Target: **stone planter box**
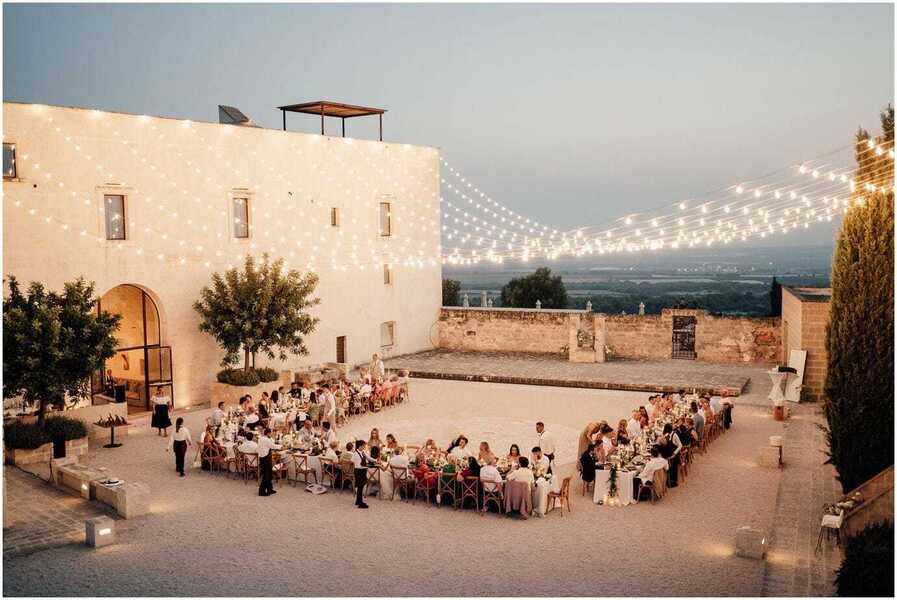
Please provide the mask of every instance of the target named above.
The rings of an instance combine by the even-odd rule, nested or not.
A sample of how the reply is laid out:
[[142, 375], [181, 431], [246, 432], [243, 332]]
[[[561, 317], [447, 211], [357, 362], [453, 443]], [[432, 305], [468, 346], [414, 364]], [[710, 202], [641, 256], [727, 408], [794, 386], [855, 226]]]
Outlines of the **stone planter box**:
[[262, 392], [275, 390], [281, 385], [278, 381], [263, 383], [253, 386], [238, 386], [217, 382], [210, 383], [210, 407], [216, 407], [219, 402], [225, 402], [225, 406], [238, 405], [240, 397], [250, 394], [256, 403], [261, 396]]
[[76, 457], [86, 455], [88, 451], [89, 437], [84, 437], [72, 440], [67, 440], [65, 443], [67, 457], [73, 456]]
[[111, 487], [103, 485], [97, 481], [92, 481], [90, 485], [91, 489], [91, 497], [110, 506], [116, 510], [119, 515], [126, 519], [144, 515], [149, 512], [149, 488], [146, 484], [138, 482], [126, 482], [118, 486]]
[[[89, 428], [89, 438], [98, 442], [109, 443], [111, 436], [111, 428], [103, 427], [93, 424], [91, 424]], [[127, 437], [130, 425], [120, 425], [115, 427], [115, 436], [117, 442]]]
[[22, 465], [26, 465], [38, 463], [49, 463], [53, 456], [53, 443], [47, 443], [35, 449], [5, 449], [6, 460], [9, 464]]

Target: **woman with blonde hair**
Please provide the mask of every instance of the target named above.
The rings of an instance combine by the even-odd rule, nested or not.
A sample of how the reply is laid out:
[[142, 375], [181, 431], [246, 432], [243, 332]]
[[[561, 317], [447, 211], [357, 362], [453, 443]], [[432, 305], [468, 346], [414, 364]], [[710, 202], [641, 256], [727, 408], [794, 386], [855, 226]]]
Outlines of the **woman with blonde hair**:
[[379, 431], [376, 427], [371, 430], [369, 441], [368, 439], [368, 446], [373, 447], [380, 447], [385, 445], [381, 439], [379, 435]]
[[488, 442], [482, 441], [479, 446], [478, 461], [482, 464], [491, 464], [492, 459], [496, 458], [494, 454], [492, 453]]
[[593, 442], [592, 436], [599, 429], [599, 424], [595, 422], [590, 422], [583, 430], [579, 438], [578, 445], [577, 456], [581, 456]]

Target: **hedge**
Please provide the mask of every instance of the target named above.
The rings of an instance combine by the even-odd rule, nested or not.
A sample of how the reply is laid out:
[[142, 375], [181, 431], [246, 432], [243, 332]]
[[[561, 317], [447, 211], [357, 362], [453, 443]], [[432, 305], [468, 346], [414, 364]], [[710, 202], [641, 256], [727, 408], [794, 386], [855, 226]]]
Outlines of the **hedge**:
[[844, 544], [844, 559], [836, 577], [837, 595], [844, 597], [890, 597], [894, 596], [894, 527], [892, 523], [879, 523], [868, 526], [855, 536], [847, 538]]
[[47, 433], [36, 424], [32, 423], [25, 423], [21, 421], [16, 421], [12, 423], [4, 426], [4, 444], [7, 449], [16, 450], [32, 450], [50, 442], [51, 440]]
[[228, 368], [218, 372], [217, 377], [218, 382], [238, 386], [254, 386], [264, 382], [270, 382], [278, 380], [279, 376], [278, 372], [271, 368], [264, 368], [252, 369], [245, 371], [242, 369], [232, 369]]
[[46, 433], [52, 440], [58, 435], [62, 435], [66, 441], [87, 437], [88, 433], [86, 425], [80, 420], [62, 415], [51, 415], [46, 418], [44, 428]]

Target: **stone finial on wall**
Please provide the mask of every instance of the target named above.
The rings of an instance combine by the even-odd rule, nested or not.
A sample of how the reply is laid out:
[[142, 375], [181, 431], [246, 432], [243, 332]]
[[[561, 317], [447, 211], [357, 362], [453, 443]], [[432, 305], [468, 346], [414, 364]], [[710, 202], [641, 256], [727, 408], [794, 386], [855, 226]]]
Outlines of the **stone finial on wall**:
[[538, 300], [536, 302], [536, 310], [541, 310], [541, 302], [542, 301]]
[[638, 314], [640, 315], [644, 315], [645, 313], [645, 306], [644, 302], [640, 302], [639, 305], [639, 309]]
[[490, 297], [488, 300], [487, 306], [490, 308], [494, 307], [493, 306], [493, 301]]
[[482, 293], [481, 300], [481, 307], [485, 309], [488, 305], [488, 292], [484, 290]]
[[464, 294], [463, 299], [463, 307], [467, 308], [470, 306], [468, 294]]
[[588, 312], [592, 312], [593, 306], [591, 301], [589, 299], [586, 304], [586, 311]]

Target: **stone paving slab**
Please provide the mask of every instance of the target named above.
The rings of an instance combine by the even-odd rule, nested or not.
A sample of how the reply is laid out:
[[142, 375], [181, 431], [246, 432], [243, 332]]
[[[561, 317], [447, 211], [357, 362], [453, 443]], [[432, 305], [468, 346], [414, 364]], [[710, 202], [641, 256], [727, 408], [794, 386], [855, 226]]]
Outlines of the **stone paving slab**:
[[653, 392], [674, 392], [682, 389], [721, 394], [740, 395], [754, 378], [763, 381], [767, 367], [749, 365], [723, 365], [684, 360], [651, 361], [617, 360], [604, 363], [571, 363], [559, 355], [530, 353], [449, 351], [437, 349], [388, 359], [385, 363], [389, 369], [407, 369], [413, 377], [533, 385]]
[[3, 529], [3, 560], [65, 545], [84, 542], [84, 520], [101, 515], [116, 518], [115, 513], [99, 503], [86, 500], [56, 488], [34, 475], [11, 466], [4, 466], [4, 477], [7, 497], [5, 509], [12, 521], [11, 527]]

